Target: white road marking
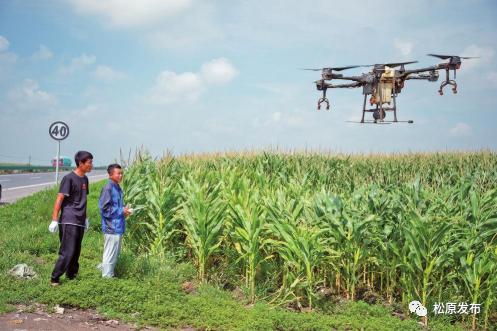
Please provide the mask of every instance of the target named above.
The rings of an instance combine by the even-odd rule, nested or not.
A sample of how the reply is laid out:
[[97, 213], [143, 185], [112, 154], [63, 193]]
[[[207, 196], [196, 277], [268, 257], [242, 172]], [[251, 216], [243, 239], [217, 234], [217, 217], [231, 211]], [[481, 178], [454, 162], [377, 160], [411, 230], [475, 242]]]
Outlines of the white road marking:
[[3, 182], [10, 181], [10, 179], [0, 179], [0, 182]]
[[36, 177], [30, 177], [30, 179], [38, 179], [42, 177], [38, 176]]
[[[0, 176], [25, 176], [30, 175], [37, 174], [39, 173], [34, 173], [28, 172], [26, 173], [20, 173], [8, 174], [4, 174]], [[48, 172], [42, 172], [38, 174], [55, 174], [55, 172], [51, 172], [47, 173]], [[62, 171], [64, 172], [58, 172], [61, 173], [67, 173], [67, 171]]]
[[15, 187], [11, 188], [7, 188], [2, 191], [8, 191], [20, 189], [34, 187], [48, 185], [52, 185], [56, 183], [54, 182], [49, 182], [47, 183], [43, 183], [30, 185]]
[[[15, 187], [11, 188], [7, 188], [2, 191], [9, 191], [26, 188], [48, 185], [53, 185], [56, 183], [54, 182], [49, 182], [45, 183], [35, 184], [30, 185]], [[107, 173], [102, 175], [99, 175], [88, 177], [90, 179], [94, 179], [102, 177], [108, 177]]]

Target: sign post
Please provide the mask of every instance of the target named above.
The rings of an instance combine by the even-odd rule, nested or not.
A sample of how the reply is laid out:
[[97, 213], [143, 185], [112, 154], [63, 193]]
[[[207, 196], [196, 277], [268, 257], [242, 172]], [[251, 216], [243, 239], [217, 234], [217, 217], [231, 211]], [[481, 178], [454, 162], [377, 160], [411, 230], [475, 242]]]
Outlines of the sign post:
[[68, 137], [69, 133], [69, 128], [67, 124], [63, 122], [59, 121], [52, 123], [49, 128], [49, 135], [55, 140], [57, 140], [57, 145], [56, 168], [56, 172], [55, 181], [57, 185], [58, 183], [59, 172], [60, 150], [60, 144], [61, 140], [63, 140]]

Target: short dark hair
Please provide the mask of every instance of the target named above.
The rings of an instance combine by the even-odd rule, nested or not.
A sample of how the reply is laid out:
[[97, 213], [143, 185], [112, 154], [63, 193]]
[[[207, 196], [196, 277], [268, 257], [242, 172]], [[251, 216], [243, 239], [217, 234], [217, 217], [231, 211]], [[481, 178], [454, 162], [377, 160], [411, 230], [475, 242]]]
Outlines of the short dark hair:
[[91, 159], [92, 160], [93, 160], [93, 156], [90, 152], [84, 151], [78, 151], [75, 155], [75, 159], [76, 167], [78, 167], [81, 162], [84, 163]]
[[116, 164], [111, 164], [107, 167], [107, 171], [109, 175], [112, 175], [114, 170], [114, 169], [118, 168], [116, 169], [122, 169], [122, 168], [119, 164], [115, 163]]

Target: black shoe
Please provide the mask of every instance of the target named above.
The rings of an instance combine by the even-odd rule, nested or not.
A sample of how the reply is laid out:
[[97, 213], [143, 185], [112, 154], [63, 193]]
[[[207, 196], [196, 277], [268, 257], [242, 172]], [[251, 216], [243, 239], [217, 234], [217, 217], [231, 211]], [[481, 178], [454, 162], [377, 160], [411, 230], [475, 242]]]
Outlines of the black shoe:
[[56, 287], [60, 285], [60, 282], [58, 281], [51, 280], [50, 285], [54, 287]]

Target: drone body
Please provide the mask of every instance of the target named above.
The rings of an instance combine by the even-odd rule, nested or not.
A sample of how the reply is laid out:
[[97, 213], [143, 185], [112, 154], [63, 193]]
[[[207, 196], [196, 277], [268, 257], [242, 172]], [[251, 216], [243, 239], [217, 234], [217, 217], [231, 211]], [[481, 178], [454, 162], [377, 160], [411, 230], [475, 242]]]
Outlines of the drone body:
[[[306, 70], [321, 71], [322, 79], [315, 82], [317, 90], [322, 91], [323, 95], [318, 101], [317, 108], [321, 110], [321, 104], [325, 103], [328, 111], [330, 108], [330, 103], [326, 96], [327, 89], [338, 88], [351, 88], [362, 87], [362, 92], [364, 98], [361, 121], [358, 123], [367, 123], [384, 124], [404, 122], [413, 123], [413, 120], [405, 121], [397, 121], [397, 113], [396, 98], [404, 87], [405, 81], [413, 79], [434, 82], [438, 80], [439, 76], [438, 70], [446, 70], [446, 79], [442, 82], [438, 91], [440, 95], [443, 95], [444, 86], [451, 85], [453, 93], [457, 93], [457, 83], [455, 82], [456, 72], [461, 66], [461, 59], [469, 59], [472, 57], [466, 57], [430, 54], [428, 54], [445, 60], [448, 59], [448, 63], [443, 63], [428, 67], [411, 70], [406, 70], [404, 66], [418, 61], [378, 64], [373, 65], [370, 72], [361, 74], [360, 76], [346, 76], [334, 73], [334, 71], [340, 71], [360, 67], [372, 67], [368, 65], [315, 69], [303, 69]], [[352, 82], [345, 84], [332, 84], [327, 81], [338, 80], [347, 80]], [[367, 122], [364, 118], [367, 111], [373, 113], [373, 120]], [[387, 111], [393, 112], [393, 121], [385, 121]], [[454, 79], [450, 79], [449, 73], [452, 69], [454, 72]], [[370, 95], [369, 103], [372, 108], [367, 107], [367, 99]]]

